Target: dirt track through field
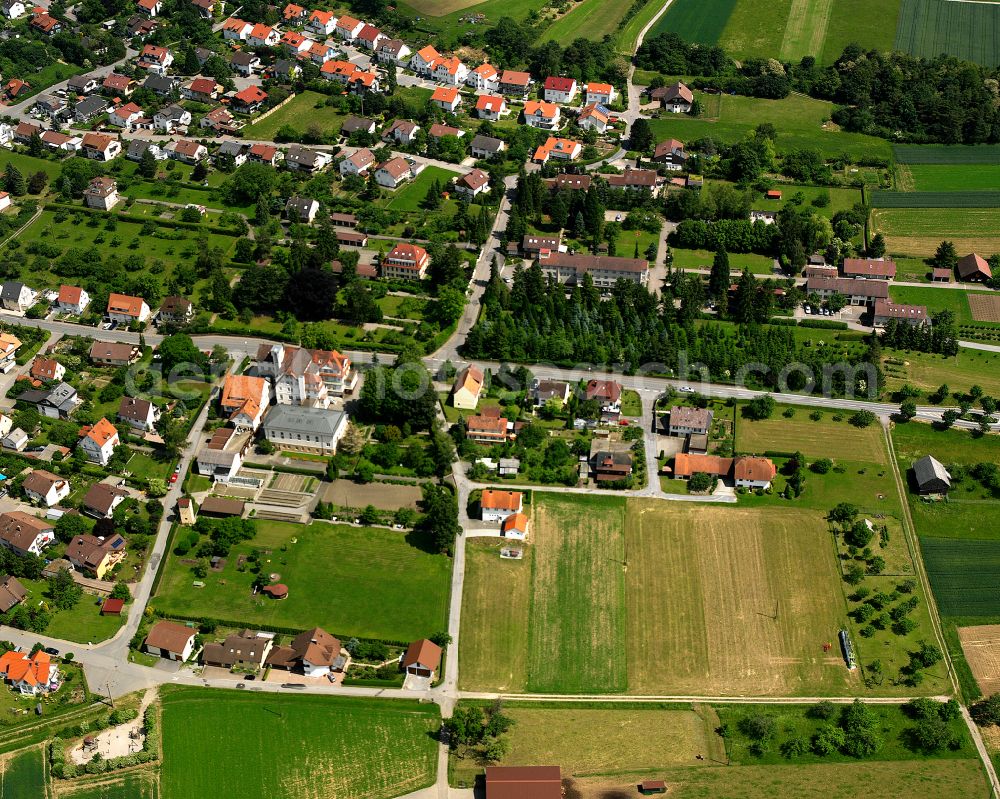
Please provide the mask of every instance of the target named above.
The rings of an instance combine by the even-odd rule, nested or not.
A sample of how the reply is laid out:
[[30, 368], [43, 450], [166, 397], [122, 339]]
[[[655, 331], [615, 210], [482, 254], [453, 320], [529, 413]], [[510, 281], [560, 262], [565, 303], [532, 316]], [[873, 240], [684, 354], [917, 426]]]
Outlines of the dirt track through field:
[[823, 643], [834, 642], [844, 621], [844, 605], [828, 533], [818, 514], [800, 511], [666, 508], [660, 503], [631, 502], [627, 523], [628, 572], [627, 577], [629, 688], [634, 693], [679, 693], [787, 695], [843, 691], [860, 680], [845, 669], [836, 649], [824, 654]]
[[780, 51], [781, 58], [796, 61], [807, 55], [812, 55], [818, 57], [822, 54], [826, 31], [833, 5], [833, 0], [792, 0]]

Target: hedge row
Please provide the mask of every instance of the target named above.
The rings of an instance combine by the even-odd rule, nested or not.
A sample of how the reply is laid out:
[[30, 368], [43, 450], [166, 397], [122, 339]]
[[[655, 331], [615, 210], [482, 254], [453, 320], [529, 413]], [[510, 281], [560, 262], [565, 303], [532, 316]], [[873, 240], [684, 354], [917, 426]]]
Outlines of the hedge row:
[[844, 330], [848, 329], [848, 324], [844, 322], [830, 320], [812, 319], [803, 319], [798, 322], [798, 326], [807, 328], [828, 329]]

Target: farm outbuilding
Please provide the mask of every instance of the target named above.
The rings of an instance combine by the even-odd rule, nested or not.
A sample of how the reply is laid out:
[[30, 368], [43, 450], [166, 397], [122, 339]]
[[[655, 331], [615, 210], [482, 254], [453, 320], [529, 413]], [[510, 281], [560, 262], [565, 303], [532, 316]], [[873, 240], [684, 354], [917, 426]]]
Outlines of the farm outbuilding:
[[920, 494], [937, 494], [946, 493], [951, 487], [951, 475], [941, 463], [928, 454], [914, 462], [912, 466], [917, 489]]

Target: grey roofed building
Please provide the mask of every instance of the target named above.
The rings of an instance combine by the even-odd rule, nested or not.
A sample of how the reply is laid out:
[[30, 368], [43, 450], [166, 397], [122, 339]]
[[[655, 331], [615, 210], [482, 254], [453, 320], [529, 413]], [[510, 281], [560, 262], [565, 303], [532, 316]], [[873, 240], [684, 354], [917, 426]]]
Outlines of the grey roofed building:
[[24, 310], [21, 303], [23, 293], [26, 288], [33, 294], [36, 293], [20, 281], [5, 281], [0, 288], [0, 306], [8, 310]]
[[125, 156], [130, 160], [137, 161], [141, 161], [146, 152], [150, 151], [153, 156], [156, 160], [166, 160], [166, 154], [159, 145], [152, 141], [141, 139], [133, 139], [129, 141]]
[[76, 389], [68, 383], [61, 382], [51, 389], [31, 390], [23, 393], [17, 397], [17, 401], [35, 405], [40, 413], [50, 418], [68, 418], [69, 414], [80, 404]]
[[235, 158], [246, 153], [249, 149], [250, 145], [240, 141], [230, 140], [225, 140], [219, 147], [216, 153], [217, 156], [231, 156]]
[[288, 59], [278, 59], [275, 63], [272, 69], [275, 75], [285, 77], [295, 73], [300, 69], [299, 64], [295, 61]]
[[176, 81], [172, 78], [165, 76], [154, 74], [150, 74], [143, 83], [143, 87], [148, 89], [161, 96], [169, 95], [173, 91]]
[[204, 64], [207, 60], [216, 54], [212, 51], [202, 47], [197, 47], [195, 50], [195, 54], [200, 66]]
[[275, 444], [292, 448], [299, 448], [332, 453], [347, 426], [347, 417], [343, 412], [320, 408], [280, 404], [272, 407], [264, 420], [265, 438]]
[[241, 665], [252, 665], [256, 667], [262, 667], [274, 641], [271, 636], [259, 636], [249, 630], [244, 630], [239, 633], [230, 634], [223, 642], [210, 642], [205, 644], [202, 653], [202, 661], [207, 665], [222, 667], [231, 667]]
[[248, 70], [260, 64], [260, 59], [254, 54], [250, 52], [240, 50], [233, 53], [230, 59], [230, 63], [236, 68], [244, 70]]
[[318, 206], [318, 202], [312, 198], [293, 196], [286, 203], [285, 208], [286, 216], [290, 219], [294, 218], [300, 221], [311, 221]]
[[707, 432], [711, 425], [713, 414], [710, 409], [684, 406], [672, 406], [669, 415], [669, 434], [673, 436], [692, 434], [703, 434]]
[[912, 466], [916, 483], [919, 493], [927, 494], [946, 493], [951, 487], [951, 475], [941, 463], [928, 454], [914, 462]]
[[177, 104], [171, 104], [157, 111], [157, 116], [173, 121], [182, 119], [186, 112], [184, 108]]
[[79, 74], [71, 77], [67, 82], [67, 88], [79, 94], [85, 93], [95, 82], [94, 77], [89, 74]]
[[323, 162], [327, 160], [326, 154], [300, 146], [293, 145], [288, 148], [285, 159], [285, 164], [291, 168], [299, 168], [309, 171], [316, 169]]
[[504, 142], [500, 139], [483, 135], [475, 135], [470, 144], [472, 151], [481, 151], [495, 154], [503, 148]]
[[341, 129], [342, 134], [347, 135], [359, 131], [370, 132], [374, 131], [375, 123], [373, 120], [352, 115], [346, 118], [343, 123]]
[[77, 103], [74, 108], [74, 114], [77, 120], [82, 121], [86, 121], [91, 119], [106, 110], [109, 104], [106, 99], [97, 95], [91, 95]]

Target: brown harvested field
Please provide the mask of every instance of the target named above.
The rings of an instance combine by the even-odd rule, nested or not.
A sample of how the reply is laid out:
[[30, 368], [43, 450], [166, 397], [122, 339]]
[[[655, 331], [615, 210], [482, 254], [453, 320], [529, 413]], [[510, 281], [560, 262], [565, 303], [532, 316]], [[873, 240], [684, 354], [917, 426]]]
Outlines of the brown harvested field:
[[[875, 231], [883, 233], [890, 253], [917, 258], [925, 258], [933, 256], [942, 240], [940, 236], [910, 236], [896, 235], [883, 231]], [[956, 236], [950, 237], [960, 253], [978, 252], [983, 253], [992, 253], [1000, 250], [1000, 236], [992, 235], [984, 236]], [[873, 211], [873, 217], [877, 211]]]
[[462, 604], [462, 623], [459, 654], [461, 666], [459, 682], [462, 689], [494, 689], [500, 691], [519, 692], [524, 690], [527, 679], [527, 646], [533, 550], [530, 546], [525, 548], [523, 560], [500, 559], [499, 550], [507, 543], [487, 538], [472, 538], [466, 544], [466, 566]]
[[422, 14], [433, 17], [440, 17], [478, 5], [484, 0], [408, 0], [407, 5], [414, 9]]
[[846, 625], [846, 606], [828, 529], [820, 513], [794, 509], [760, 508], [681, 507], [677, 504], [630, 500], [626, 522], [627, 655], [630, 693], [712, 695], [832, 695], [861, 690], [860, 673], [846, 671], [837, 647], [824, 654], [823, 643], [836, 642], [839, 629]]
[[1000, 690], [1000, 625], [982, 625], [958, 628], [958, 633], [967, 662], [984, 696], [988, 696]]
[[1000, 322], [1000, 297], [993, 295], [974, 293], [969, 293], [967, 297], [973, 319], [980, 322]]
[[736, 424], [736, 446], [740, 453], [761, 453], [767, 451], [790, 452], [800, 451], [808, 458], [826, 457], [834, 459], [887, 464], [888, 458], [880, 426], [876, 424], [860, 430], [847, 422], [850, 414], [845, 413], [842, 421], [836, 422], [828, 410], [818, 422], [808, 418], [812, 409], [796, 406], [793, 418], [785, 418], [782, 414], [787, 406], [777, 405], [771, 418], [760, 421], [749, 420], [739, 413]]
[[[990, 794], [981, 765], [975, 760], [932, 759], [829, 764], [710, 767], [671, 767], [658, 770], [655, 777], [667, 781], [669, 796], [675, 799], [771, 799], [784, 796], [799, 799], [899, 799], [918, 797], [922, 799], [986, 799]], [[590, 778], [564, 779], [566, 799], [624, 799], [637, 796], [636, 783], [651, 777], [647, 772]]]
[[422, 493], [419, 485], [401, 485], [382, 483], [360, 484], [347, 480], [338, 480], [331, 483], [323, 483], [320, 497], [321, 501], [330, 502], [343, 507], [362, 508], [370, 504], [379, 509], [392, 510], [403, 507], [416, 509]]

